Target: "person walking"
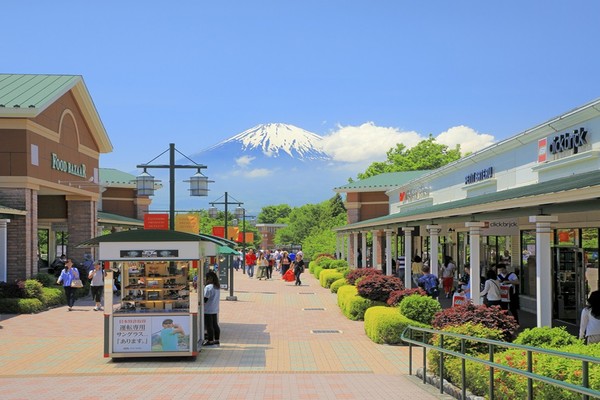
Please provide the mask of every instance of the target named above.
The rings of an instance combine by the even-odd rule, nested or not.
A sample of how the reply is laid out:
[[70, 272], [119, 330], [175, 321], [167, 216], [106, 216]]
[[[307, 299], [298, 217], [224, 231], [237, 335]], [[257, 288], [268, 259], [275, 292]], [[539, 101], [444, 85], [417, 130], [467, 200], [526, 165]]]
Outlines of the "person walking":
[[266, 273], [266, 269], [268, 265], [268, 261], [265, 257], [264, 252], [260, 251], [258, 257], [257, 261], [258, 271], [257, 276], [258, 280], [262, 280], [264, 277], [265, 281], [267, 277]]
[[206, 340], [203, 342], [203, 346], [220, 345], [220, 328], [218, 324], [218, 319], [220, 296], [220, 285], [218, 276], [213, 270], [206, 273], [206, 285], [204, 289], [204, 323], [206, 328], [207, 334]]
[[419, 286], [423, 288], [426, 292], [428, 296], [432, 297], [433, 299], [437, 299], [439, 295], [439, 279], [434, 274], [430, 273], [430, 267], [427, 265], [423, 265], [422, 270], [423, 275], [418, 279]]
[[101, 263], [97, 262], [93, 264], [93, 269], [89, 271], [88, 278], [90, 280], [90, 284], [92, 296], [95, 302], [95, 307], [92, 309], [95, 311], [103, 310], [101, 303], [103, 288], [104, 284], [105, 272], [101, 268]]
[[291, 261], [289, 257], [289, 255], [287, 251], [283, 251], [281, 261], [281, 274], [284, 275], [286, 273], [290, 266]]
[[498, 264], [498, 280], [502, 283], [510, 285], [509, 296], [509, 301], [508, 308], [510, 312], [515, 319], [517, 323], [519, 323], [518, 314], [518, 310], [520, 305], [519, 296], [519, 287], [520, 283], [519, 278], [516, 272], [512, 272], [508, 273], [507, 269], [505, 264]]
[[246, 272], [249, 278], [253, 278], [254, 272], [254, 268], [256, 264], [257, 259], [256, 254], [255, 254], [253, 249], [249, 249], [248, 253], [246, 253], [245, 258]]
[[489, 307], [493, 306], [497, 306], [501, 307], [501, 295], [500, 284], [497, 279], [496, 271], [492, 268], [487, 270], [485, 283], [484, 288], [479, 295], [483, 298], [485, 295], [487, 299], [486, 304]]
[[452, 258], [446, 255], [444, 263], [442, 266], [442, 279], [443, 289], [447, 298], [450, 298], [454, 290], [454, 277], [456, 269], [456, 265], [452, 262]]
[[583, 340], [586, 339], [587, 344], [600, 343], [600, 291], [597, 290], [590, 293], [587, 303], [587, 306], [582, 309], [579, 338]]
[[304, 265], [305, 265], [302, 254], [297, 254], [295, 260], [293, 264], [294, 268], [294, 272], [295, 280], [296, 280], [295, 285], [301, 285], [300, 275], [304, 272]]
[[57, 280], [57, 285], [62, 283], [67, 301], [68, 311], [72, 311], [75, 301], [75, 294], [76, 288], [71, 286], [72, 282], [77, 279], [78, 280], [80, 279], [79, 272], [75, 267], [74, 269], [72, 260], [68, 258], [65, 264], [65, 266]]

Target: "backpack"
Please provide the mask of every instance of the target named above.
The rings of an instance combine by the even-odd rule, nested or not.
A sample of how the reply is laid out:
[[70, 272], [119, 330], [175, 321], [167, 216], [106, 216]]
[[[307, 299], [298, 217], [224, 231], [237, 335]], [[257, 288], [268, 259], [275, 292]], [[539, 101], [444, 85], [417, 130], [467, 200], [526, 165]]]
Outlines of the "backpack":
[[427, 278], [423, 280], [423, 285], [427, 295], [433, 298], [437, 298], [439, 295], [439, 280], [435, 275], [429, 274]]

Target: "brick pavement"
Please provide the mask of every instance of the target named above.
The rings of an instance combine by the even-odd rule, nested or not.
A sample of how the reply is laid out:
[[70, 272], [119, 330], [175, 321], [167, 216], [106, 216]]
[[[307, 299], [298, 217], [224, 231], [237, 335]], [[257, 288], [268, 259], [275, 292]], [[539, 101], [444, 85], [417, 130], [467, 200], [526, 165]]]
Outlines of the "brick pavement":
[[[279, 279], [264, 281], [249, 278], [237, 271], [235, 285], [238, 301], [225, 301], [228, 291], [223, 291], [220, 311], [221, 347], [204, 347], [197, 358], [148, 358], [111, 360], [103, 357], [102, 313], [92, 311], [93, 303], [90, 299], [78, 300], [72, 313], [62, 306], [36, 315], [1, 316], [0, 325], [0, 397], [4, 399], [65, 399], [136, 399], [169, 398], [196, 399], [370, 399], [385, 398], [406, 399], [431, 399], [450, 398], [441, 395], [433, 388], [408, 375], [408, 347], [375, 344], [367, 338], [361, 321], [350, 321], [342, 315], [336, 303], [336, 295], [318, 285], [318, 281], [308, 273], [303, 274], [303, 285], [299, 287]], [[418, 366], [420, 355], [412, 361]]]

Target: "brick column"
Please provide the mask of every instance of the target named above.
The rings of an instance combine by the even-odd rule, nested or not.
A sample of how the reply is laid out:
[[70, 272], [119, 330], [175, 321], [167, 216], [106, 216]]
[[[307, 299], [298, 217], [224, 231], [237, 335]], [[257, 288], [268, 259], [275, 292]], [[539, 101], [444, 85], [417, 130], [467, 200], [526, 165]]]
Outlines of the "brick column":
[[68, 220], [67, 222], [69, 237], [67, 248], [67, 256], [73, 259], [75, 263], [79, 263], [83, 261], [85, 252], [92, 253], [92, 249], [88, 248], [78, 248], [75, 246], [84, 241], [96, 237], [97, 218], [96, 207], [96, 202], [88, 199], [74, 198], [67, 197], [68, 205], [68, 210], [67, 214]]
[[16, 215], [11, 218], [11, 222], [7, 229], [7, 282], [12, 282], [18, 279], [27, 279], [32, 277], [38, 272], [37, 255], [37, 228], [38, 224], [37, 191], [30, 189], [16, 188], [18, 189], [6, 188], [0, 190], [0, 197], [4, 206], [20, 210], [27, 211], [27, 215]]

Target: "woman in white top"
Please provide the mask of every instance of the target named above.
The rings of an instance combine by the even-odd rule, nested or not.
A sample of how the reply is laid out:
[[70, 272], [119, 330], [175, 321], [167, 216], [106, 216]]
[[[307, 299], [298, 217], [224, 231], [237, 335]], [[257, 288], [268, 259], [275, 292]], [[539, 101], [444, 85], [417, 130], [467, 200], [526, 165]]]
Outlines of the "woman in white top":
[[487, 296], [487, 306], [501, 306], [501, 299], [500, 284], [497, 280], [497, 275], [495, 269], [489, 269], [486, 274], [486, 279], [484, 289], [480, 292], [481, 297], [488, 295]]
[[600, 291], [593, 291], [588, 298], [588, 306], [582, 310], [579, 338], [582, 339], [587, 339], [587, 343], [600, 343]]

